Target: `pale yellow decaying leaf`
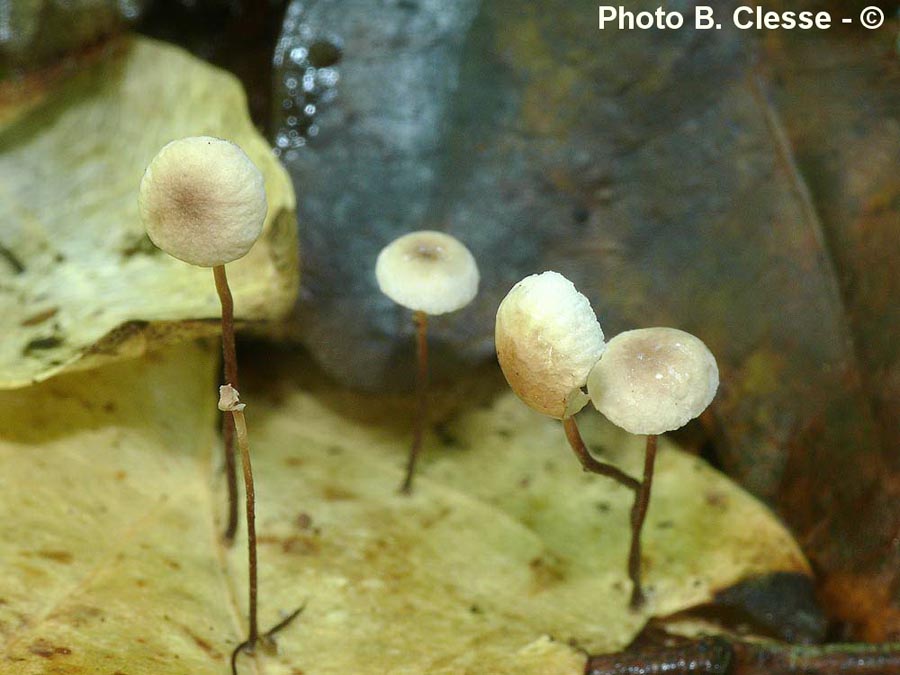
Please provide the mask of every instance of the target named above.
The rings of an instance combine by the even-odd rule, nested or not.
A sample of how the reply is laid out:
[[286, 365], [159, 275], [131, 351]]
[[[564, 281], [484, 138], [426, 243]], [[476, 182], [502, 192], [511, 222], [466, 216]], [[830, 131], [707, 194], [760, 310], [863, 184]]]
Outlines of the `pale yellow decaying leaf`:
[[[305, 362], [279, 359], [278, 374], [264, 376], [265, 388], [254, 387], [251, 368], [243, 391], [257, 482], [261, 573], [261, 621], [268, 626], [306, 600], [307, 611], [279, 637], [280, 653], [242, 660], [242, 673], [333, 675], [349, 673], [579, 675], [585, 658], [569, 641], [591, 650], [615, 650], [628, 643], [651, 614], [666, 614], [710, 599], [712, 592], [759, 573], [808, 571], [799, 549], [771, 513], [725, 478], [661, 439], [658, 471], [645, 536], [645, 568], [649, 602], [644, 614], [629, 611], [625, 563], [631, 495], [613, 483], [579, 471], [557, 422], [530, 411], [504, 388], [458, 407], [427, 440], [423, 466], [412, 498], [397, 495], [409, 439], [407, 425], [389, 400], [351, 394], [303, 374]], [[241, 541], [227, 553], [217, 539], [224, 494], [216, 467], [214, 348], [190, 344], [87, 372], [71, 373], [17, 392], [0, 392], [0, 641], [0, 673], [225, 674], [228, 650], [244, 636], [246, 552]], [[631, 472], [639, 468], [641, 444], [586, 412], [581, 419], [589, 443]]]
[[73, 365], [88, 366], [111, 356], [141, 353], [148, 345], [216, 331], [215, 317], [220, 313], [211, 272], [173, 259], [156, 249], [145, 235], [138, 213], [137, 194], [144, 169], [163, 144], [188, 135], [209, 135], [231, 139], [243, 148], [265, 177], [269, 209], [263, 235], [247, 257], [228, 266], [239, 319], [276, 319], [290, 309], [298, 283], [295, 201], [291, 181], [249, 119], [243, 88], [232, 76], [163, 43], [138, 38], [119, 43], [104, 56], [47, 93], [38, 103], [22, 99], [28, 113], [13, 117], [6, 109], [0, 125], [0, 309], [5, 321], [0, 344], [0, 388], [10, 388], [42, 380]]

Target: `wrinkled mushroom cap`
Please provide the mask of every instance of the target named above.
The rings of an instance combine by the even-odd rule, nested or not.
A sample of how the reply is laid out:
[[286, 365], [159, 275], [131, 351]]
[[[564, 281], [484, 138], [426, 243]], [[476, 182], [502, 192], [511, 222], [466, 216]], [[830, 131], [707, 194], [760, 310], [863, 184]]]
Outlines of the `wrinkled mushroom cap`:
[[589, 396], [595, 407], [616, 425], [634, 434], [658, 434], [677, 429], [702, 413], [714, 398], [719, 382], [718, 370], [714, 356], [700, 339], [686, 332], [671, 328], [657, 327], [623, 332], [610, 340], [602, 357], [590, 373], [587, 383]]
[[140, 185], [139, 202], [141, 217], [151, 241], [162, 250], [187, 263], [207, 267], [222, 265], [242, 257], [248, 252], [259, 236], [266, 216], [267, 206], [263, 177], [255, 165], [237, 145], [228, 141], [211, 137], [199, 136], [172, 141], [162, 148], [147, 167]]
[[513, 287], [499, 306], [496, 319], [495, 338], [498, 359], [509, 385], [520, 399], [538, 412], [560, 419], [574, 414], [584, 406], [588, 399], [581, 390], [591, 369], [604, 351], [604, 334], [587, 298], [579, 292], [569, 280], [555, 272], [549, 271], [527, 277]]
[[479, 274], [476, 262], [467, 248], [455, 238], [445, 233], [425, 230], [403, 235], [386, 246], [380, 253], [376, 262], [375, 275], [380, 290], [394, 302], [413, 311], [420, 311], [430, 315], [437, 315], [455, 311], [469, 304], [478, 292]]

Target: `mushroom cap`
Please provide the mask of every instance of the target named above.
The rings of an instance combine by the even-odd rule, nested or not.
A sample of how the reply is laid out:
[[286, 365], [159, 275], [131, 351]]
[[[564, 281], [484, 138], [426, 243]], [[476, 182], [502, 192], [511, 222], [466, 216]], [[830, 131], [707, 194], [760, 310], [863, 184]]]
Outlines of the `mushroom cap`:
[[458, 310], [470, 303], [477, 293], [479, 281], [479, 271], [474, 258], [470, 252], [460, 241], [443, 232], [424, 230], [406, 234], [394, 240], [381, 251], [376, 261], [375, 274], [379, 289], [394, 302], [414, 311], [420, 311], [430, 315], [438, 315]]
[[501, 368], [511, 388], [520, 399], [538, 412], [560, 419], [573, 415], [588, 402], [581, 388], [585, 385], [589, 372], [604, 351], [604, 334], [587, 298], [565, 277], [555, 272], [549, 271], [527, 277], [511, 289], [498, 308], [495, 330], [495, 344]]
[[610, 340], [602, 357], [592, 370], [587, 381], [588, 393], [595, 407], [616, 425], [634, 434], [658, 434], [677, 429], [701, 414], [714, 398], [719, 382], [718, 368], [714, 356], [700, 339], [684, 331], [663, 327], [625, 331]]
[[260, 172], [243, 151], [232, 142], [212, 137], [200, 136], [172, 141], [162, 148], [147, 167], [141, 182], [139, 196], [140, 214], [148, 235], [154, 244], [174, 257], [191, 264], [207, 267], [222, 265], [242, 257], [247, 253], [260, 235], [267, 211], [264, 181]]

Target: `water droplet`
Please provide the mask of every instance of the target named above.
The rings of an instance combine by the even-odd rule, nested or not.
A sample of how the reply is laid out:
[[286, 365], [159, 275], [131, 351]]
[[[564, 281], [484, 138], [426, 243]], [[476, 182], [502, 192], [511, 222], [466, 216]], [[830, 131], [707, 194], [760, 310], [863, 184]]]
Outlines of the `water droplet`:
[[133, 20], [138, 18], [141, 8], [139, 3], [135, 0], [119, 0], [119, 9], [122, 17], [128, 20]]
[[339, 37], [321, 31], [317, 26], [304, 23], [303, 3], [295, 2], [290, 4], [285, 16], [282, 35], [276, 46], [273, 62], [281, 78], [282, 115], [280, 125], [275, 137], [275, 144], [282, 156], [304, 146], [309, 138], [320, 134], [320, 129], [315, 117], [327, 102], [333, 101], [336, 95], [336, 86], [340, 78], [339, 71], [334, 65], [342, 59], [342, 42]]
[[317, 71], [316, 76], [321, 86], [328, 87], [332, 87], [336, 85], [339, 78], [339, 74], [337, 70], [333, 68], [322, 68]]

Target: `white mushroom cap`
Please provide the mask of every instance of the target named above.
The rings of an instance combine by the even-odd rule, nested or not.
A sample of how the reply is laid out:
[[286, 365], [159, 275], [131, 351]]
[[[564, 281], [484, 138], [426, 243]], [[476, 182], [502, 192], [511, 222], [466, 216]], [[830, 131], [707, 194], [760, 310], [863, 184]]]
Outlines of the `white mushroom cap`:
[[532, 408], [544, 414], [560, 419], [573, 415], [588, 402], [582, 390], [590, 371], [604, 351], [604, 335], [589, 302], [567, 278], [553, 271], [527, 277], [513, 287], [499, 306], [496, 319], [495, 338], [498, 359], [506, 379], [517, 396]]
[[469, 250], [455, 238], [443, 232], [425, 230], [409, 233], [398, 238], [386, 246], [380, 253], [376, 262], [375, 274], [380, 290], [394, 302], [414, 311], [420, 311], [430, 315], [437, 315], [455, 311], [469, 304], [478, 292], [479, 274], [476, 262]]
[[174, 257], [194, 265], [211, 267], [224, 264], [245, 256], [260, 235], [267, 211], [264, 182], [260, 171], [237, 145], [228, 141], [211, 137], [199, 136], [172, 141], [162, 148], [147, 167], [140, 185], [139, 202], [141, 217], [149, 237], [154, 244]]
[[719, 382], [718, 370], [715, 358], [703, 342], [693, 335], [673, 328], [655, 327], [624, 332], [611, 339], [603, 356], [590, 373], [587, 384], [589, 395], [595, 407], [616, 425], [634, 434], [658, 434], [677, 429], [701, 414], [714, 398]]

